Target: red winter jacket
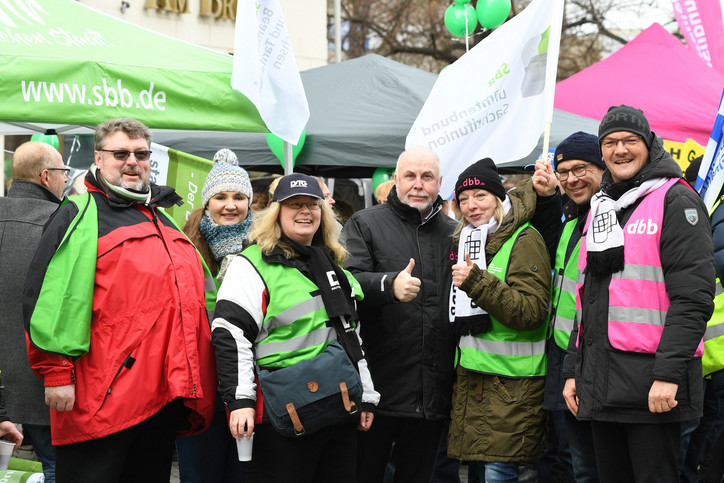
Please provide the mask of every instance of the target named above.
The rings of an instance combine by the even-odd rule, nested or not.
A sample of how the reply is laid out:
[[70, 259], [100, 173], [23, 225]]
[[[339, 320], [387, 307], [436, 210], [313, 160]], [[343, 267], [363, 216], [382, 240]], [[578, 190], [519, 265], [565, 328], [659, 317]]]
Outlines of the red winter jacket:
[[[71, 411], [50, 411], [53, 444], [68, 444], [102, 437], [122, 430], [146, 420], [175, 398], [181, 398], [190, 411], [188, 424], [180, 424], [180, 435], [204, 430], [212, 418], [216, 392], [216, 374], [205, 302], [204, 271], [199, 255], [189, 240], [163, 215], [159, 214], [158, 207], [167, 207], [180, 198], [169, 188], [152, 185], [152, 200], [149, 206], [129, 202], [103, 190], [90, 173], [85, 181], [98, 210], [98, 245], [88, 352], [77, 358], [42, 351], [29, 342], [29, 355], [32, 367], [48, 387], [75, 383], [75, 404]], [[67, 203], [56, 212], [46, 227], [26, 283], [26, 327], [33, 328], [30, 322], [48, 265], [69, 225], [79, 212], [75, 203]], [[63, 331], [63, 325], [83, 322], [59, 319], [50, 330]], [[63, 303], [74, 287], [66, 287], [65, 293], [59, 295], [58, 305]], [[28, 338], [32, 342], [34, 332], [30, 329]], [[89, 219], [79, 223], [95, 223]]]

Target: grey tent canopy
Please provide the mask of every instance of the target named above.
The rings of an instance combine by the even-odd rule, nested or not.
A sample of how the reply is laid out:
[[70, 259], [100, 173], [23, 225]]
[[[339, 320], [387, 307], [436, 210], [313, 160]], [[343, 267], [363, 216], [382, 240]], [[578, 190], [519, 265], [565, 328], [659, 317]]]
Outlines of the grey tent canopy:
[[[405, 138], [435, 82], [438, 75], [399, 63], [375, 54], [300, 72], [310, 107], [310, 118], [306, 128], [306, 141], [296, 160], [295, 171], [311, 172], [327, 176], [369, 177], [377, 167], [394, 167], [398, 156], [404, 150]], [[165, 131], [154, 134], [154, 141], [191, 154], [210, 159], [218, 149], [225, 147], [231, 149], [238, 155], [241, 165], [248, 169], [282, 172], [281, 164], [269, 149], [264, 134], [196, 131]], [[550, 145], [554, 147], [567, 136], [580, 130], [596, 134], [599, 122], [555, 109], [552, 125]], [[520, 169], [535, 161], [542, 150], [542, 135], [537, 148], [525, 158], [500, 165], [501, 169], [509, 168]]]

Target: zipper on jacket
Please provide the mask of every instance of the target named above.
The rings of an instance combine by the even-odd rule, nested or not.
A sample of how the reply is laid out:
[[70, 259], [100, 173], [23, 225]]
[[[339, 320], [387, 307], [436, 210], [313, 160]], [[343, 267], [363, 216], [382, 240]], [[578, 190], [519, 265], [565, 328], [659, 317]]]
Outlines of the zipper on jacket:
[[[169, 260], [171, 261], [171, 267], [174, 273], [175, 287], [180, 302], [183, 297], [179, 289], [178, 282], [178, 275], [176, 271], [176, 267], [173, 263], [173, 256], [166, 237], [163, 232], [163, 222], [159, 222], [159, 218], [156, 213], [156, 207], [148, 205], [147, 208], [150, 212], [152, 221], [157, 230], [159, 236], [161, 240]], [[191, 380], [196, 379], [193, 368], [189, 360], [187, 346], [188, 342], [187, 340], [186, 325], [184, 322], [182, 313], [181, 312], [179, 320], [181, 324], [182, 333], [184, 338], [184, 350], [186, 357], [185, 356], [189, 377]], [[193, 383], [193, 389], [192, 396], [196, 394], [196, 383]], [[183, 235], [183, 231], [179, 230], [182, 235]]]
[[[422, 329], [421, 357], [421, 361], [424, 361], [425, 355], [424, 351], [426, 339], [425, 326], [424, 293], [422, 285], [423, 278], [420, 277], [421, 284], [419, 293], [422, 324], [421, 331]], [[416, 227], [415, 234], [416, 242], [418, 250], [419, 265], [421, 276], [424, 272], [423, 267], [423, 261], [420, 243], [419, 231], [421, 226], [426, 222], [424, 221]], [[424, 407], [425, 397], [423, 389], [418, 395], [416, 412], [425, 414]], [[435, 355], [433, 352], [433, 360], [435, 359]], [[418, 266], [418, 262], [416, 261], [416, 266]], [[421, 377], [424, 378], [424, 373]]]
[[119, 375], [124, 367], [130, 369], [133, 365], [135, 362], [135, 358], [133, 358], [130, 354], [124, 361], [119, 368], [116, 373], [111, 384], [108, 389], [107, 393], [111, 395], [111, 388], [112, 384], [116, 379]]

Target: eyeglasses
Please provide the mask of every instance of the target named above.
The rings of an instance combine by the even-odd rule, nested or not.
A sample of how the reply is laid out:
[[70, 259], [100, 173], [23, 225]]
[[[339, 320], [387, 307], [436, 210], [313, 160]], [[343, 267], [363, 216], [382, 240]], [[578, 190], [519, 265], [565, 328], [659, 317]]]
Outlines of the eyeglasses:
[[145, 161], [149, 159], [152, 151], [148, 150], [128, 151], [130, 150], [116, 150], [100, 149], [99, 151], [105, 152], [109, 152], [113, 154], [115, 160], [124, 161], [129, 158], [130, 154], [134, 154], [137, 161]]
[[65, 178], [68, 178], [69, 176], [70, 170], [71, 172], [70, 168], [45, 168], [49, 171], [62, 171]]
[[566, 181], [569, 177], [570, 173], [572, 173], [578, 178], [584, 177], [587, 171], [587, 168], [590, 162], [586, 162], [586, 163], [576, 166], [571, 169], [565, 170], [555, 171], [555, 174], [559, 181]]
[[608, 150], [612, 150], [616, 149], [619, 143], [623, 143], [625, 148], [630, 148], [636, 146], [641, 140], [641, 138], [637, 136], [633, 137], [618, 140], [616, 139], [607, 139], [602, 142], [602, 147]]
[[307, 207], [311, 211], [321, 210], [321, 207], [318, 201], [314, 201], [310, 202], [293, 202], [283, 203], [281, 204], [293, 210], [300, 210], [304, 207]]

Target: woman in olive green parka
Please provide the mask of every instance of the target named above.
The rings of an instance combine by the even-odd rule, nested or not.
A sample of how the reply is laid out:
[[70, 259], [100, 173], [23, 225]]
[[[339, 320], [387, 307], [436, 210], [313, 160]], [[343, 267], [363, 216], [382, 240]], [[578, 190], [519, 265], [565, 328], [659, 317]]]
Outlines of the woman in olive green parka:
[[474, 163], [461, 174], [455, 186], [455, 197], [464, 218], [454, 235], [458, 248], [458, 262], [453, 268], [453, 291], [451, 297], [451, 314], [455, 333], [460, 336], [456, 361], [456, 381], [453, 394], [452, 420], [448, 440], [448, 456], [458, 459], [485, 462], [485, 482], [518, 478], [518, 463], [536, 460], [543, 455], [545, 448], [546, 419], [542, 407], [544, 390], [546, 322], [551, 280], [549, 257], [543, 239], [529, 223], [534, 213], [536, 197], [530, 180], [524, 180], [506, 195], [493, 161], [487, 158]]

